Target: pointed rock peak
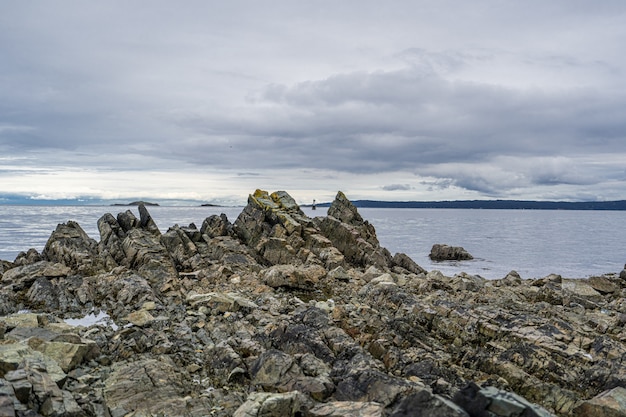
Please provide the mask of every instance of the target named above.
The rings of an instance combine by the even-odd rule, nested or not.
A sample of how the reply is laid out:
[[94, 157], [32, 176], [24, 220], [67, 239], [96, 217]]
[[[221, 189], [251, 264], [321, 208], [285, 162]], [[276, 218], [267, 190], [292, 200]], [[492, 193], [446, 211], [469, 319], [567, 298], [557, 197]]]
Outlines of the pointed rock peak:
[[346, 223], [353, 224], [359, 224], [363, 223], [363, 219], [358, 212], [357, 208], [350, 201], [343, 192], [339, 191], [338, 192], [335, 199], [331, 205], [328, 211], [328, 215], [336, 218]]
[[300, 208], [294, 199], [285, 191], [276, 191], [270, 195], [267, 191], [257, 189], [253, 194], [249, 196], [248, 203], [254, 203], [263, 209], [272, 211], [283, 210], [289, 212], [300, 212]]
[[156, 235], [160, 235], [161, 233], [156, 224], [152, 218], [144, 204], [145, 203], [139, 203], [138, 209], [140, 216], [140, 227]]
[[274, 202], [287, 211], [300, 211], [300, 207], [292, 197], [285, 191], [277, 191], [273, 193], [270, 196]]
[[265, 210], [275, 210], [279, 208], [279, 207], [273, 200], [270, 196], [268, 192], [263, 190], [257, 189], [254, 193], [249, 196], [248, 200], [248, 204], [255, 204], [261, 208]]

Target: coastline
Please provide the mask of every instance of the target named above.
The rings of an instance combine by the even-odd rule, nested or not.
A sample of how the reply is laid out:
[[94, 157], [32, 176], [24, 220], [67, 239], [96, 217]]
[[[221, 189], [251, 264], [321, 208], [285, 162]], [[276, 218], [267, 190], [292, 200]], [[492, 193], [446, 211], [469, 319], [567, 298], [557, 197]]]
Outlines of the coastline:
[[[326, 217], [309, 218], [286, 192], [268, 193], [256, 190], [234, 224], [224, 216], [209, 216], [200, 228], [173, 226], [162, 233], [143, 204], [139, 206], [139, 219], [129, 212], [103, 216], [98, 222], [101, 241], [92, 240], [75, 221], [58, 225], [41, 254], [32, 250], [0, 266], [0, 363], [10, 371], [0, 376], [16, 387], [27, 382], [35, 388], [26, 397], [10, 396], [17, 405], [37, 404], [38, 395], [51, 399], [55, 413], [99, 413], [86, 407], [98, 403], [112, 414], [127, 412], [202, 415], [262, 415], [266, 408], [277, 407], [286, 415], [349, 415], [365, 409], [369, 415], [409, 416], [407, 409], [418, 407], [427, 415], [467, 416], [468, 411], [498, 403], [503, 417], [517, 410], [533, 416], [600, 415], [604, 398], [622, 398], [626, 378], [623, 298], [626, 291], [626, 273], [571, 280], [555, 275], [529, 281], [512, 272], [502, 279], [490, 281], [464, 273], [452, 277], [426, 270], [402, 253], [392, 255], [379, 244], [374, 225], [364, 220], [346, 196], [339, 192]], [[86, 316], [96, 311], [105, 311], [109, 322], [74, 328], [62, 320]], [[10, 363], [17, 348], [28, 359]], [[50, 379], [56, 387], [41, 388], [37, 381]], [[42, 368], [33, 363], [46, 359], [50, 365]]]

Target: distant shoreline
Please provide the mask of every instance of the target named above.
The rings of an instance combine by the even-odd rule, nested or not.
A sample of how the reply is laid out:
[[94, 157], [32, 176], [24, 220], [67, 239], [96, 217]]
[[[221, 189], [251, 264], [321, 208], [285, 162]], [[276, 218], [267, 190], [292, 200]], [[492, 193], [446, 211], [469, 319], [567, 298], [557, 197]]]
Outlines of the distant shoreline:
[[[470, 200], [448, 201], [388, 201], [366, 200], [353, 200], [352, 203], [359, 208], [435, 208], [458, 209], [498, 209], [539, 210], [607, 210], [621, 211], [626, 210], [626, 200], [614, 201], [580, 202], [544, 201], [516, 200]], [[331, 203], [318, 203], [315, 207], [329, 207]], [[312, 205], [306, 205], [303, 207], [309, 207]]]

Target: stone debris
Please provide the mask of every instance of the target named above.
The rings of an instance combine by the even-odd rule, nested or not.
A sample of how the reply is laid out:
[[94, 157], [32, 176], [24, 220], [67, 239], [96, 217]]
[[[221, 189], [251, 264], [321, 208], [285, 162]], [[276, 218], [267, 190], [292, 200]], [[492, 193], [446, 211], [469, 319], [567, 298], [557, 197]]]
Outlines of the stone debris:
[[[626, 344], [626, 276], [624, 272], [585, 279], [565, 279], [555, 274], [539, 279], [524, 279], [514, 271], [494, 281], [463, 273], [452, 277], [423, 269], [405, 254], [392, 255], [378, 243], [375, 230], [340, 191], [325, 217], [309, 218], [288, 193], [256, 190], [233, 224], [225, 215], [207, 217], [200, 227], [174, 225], [162, 234], [144, 205], [139, 206], [139, 219], [129, 210], [116, 216], [105, 214], [99, 220], [100, 242], [90, 239], [78, 224], [71, 220], [56, 227], [41, 254], [31, 248], [12, 261], [0, 261], [0, 416], [240, 416], [365, 417], [440, 416], [477, 417], [626, 416]], [[438, 245], [435, 257], [471, 259], [465, 250]], [[71, 325], [96, 312], [107, 319]]]

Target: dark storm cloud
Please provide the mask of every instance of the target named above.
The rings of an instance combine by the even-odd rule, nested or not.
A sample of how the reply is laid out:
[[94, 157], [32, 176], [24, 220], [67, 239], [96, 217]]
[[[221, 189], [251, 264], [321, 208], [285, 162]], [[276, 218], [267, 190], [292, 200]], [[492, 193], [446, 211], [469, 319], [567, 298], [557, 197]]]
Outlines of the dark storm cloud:
[[[226, 138], [222, 150], [234, 149], [235, 158], [242, 157], [241, 149], [251, 156], [250, 163], [259, 167], [269, 162], [281, 166], [308, 166], [312, 164], [324, 168], [357, 172], [375, 172], [401, 169], [421, 172], [425, 166], [454, 162], [488, 162], [498, 155], [543, 156], [565, 156], [610, 149], [615, 152], [626, 152], [626, 125], [619, 109], [626, 105], [626, 100], [623, 96], [607, 97], [587, 89], [560, 91], [527, 91], [461, 81], [448, 81], [433, 75], [426, 76], [409, 68], [388, 72], [342, 74], [323, 80], [300, 83], [293, 86], [271, 85], [263, 92], [259, 101], [250, 104], [244, 113], [232, 118], [210, 115], [206, 119], [186, 120], [181, 123], [201, 134]], [[552, 171], [535, 179], [539, 183], [546, 183], [546, 178], [556, 181], [568, 171]], [[188, 151], [194, 150], [199, 143], [192, 143]]]

